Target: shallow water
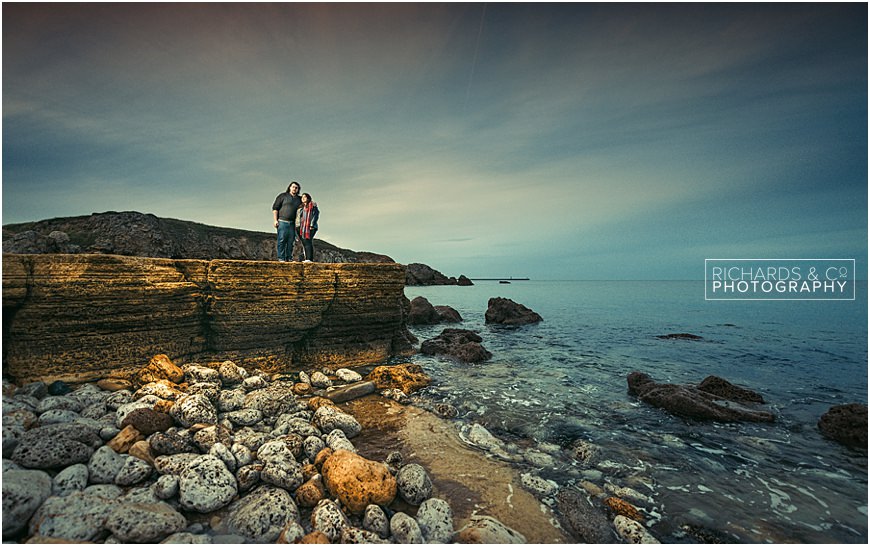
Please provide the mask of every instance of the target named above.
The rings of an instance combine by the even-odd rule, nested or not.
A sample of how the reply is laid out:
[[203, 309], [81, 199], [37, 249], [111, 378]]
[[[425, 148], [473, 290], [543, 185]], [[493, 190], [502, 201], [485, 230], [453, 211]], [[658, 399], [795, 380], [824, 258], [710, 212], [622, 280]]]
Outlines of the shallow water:
[[[687, 524], [713, 530], [724, 540], [746, 542], [867, 542], [867, 456], [820, 437], [816, 421], [831, 405], [867, 401], [867, 285], [859, 282], [857, 301], [804, 302], [704, 301], [703, 282], [518, 281], [508, 284], [481, 281], [470, 287], [406, 287], [407, 297], [423, 296], [435, 305], [451, 305], [465, 318], [457, 327], [478, 331], [494, 357], [483, 364], [458, 364], [438, 357], [413, 356], [436, 381], [422, 395], [431, 400], [449, 402], [460, 408], [462, 420], [481, 423], [500, 438], [517, 443], [550, 442], [566, 447], [579, 438], [602, 448], [597, 470], [603, 470], [601, 481], [630, 486], [650, 497], [648, 527], [666, 542], [688, 541], [679, 526]], [[626, 375], [633, 370], [644, 371], [660, 382], [697, 383], [711, 373], [762, 393], [777, 418], [774, 424], [714, 424], [687, 421], [641, 403], [627, 393]], [[489, 297], [507, 297], [542, 314], [544, 323], [516, 328], [487, 326], [483, 317]], [[582, 469], [566, 460], [564, 467], [541, 474], [560, 483], [576, 482]], [[656, 335], [685, 332], [703, 336], [703, 341], [661, 340]], [[421, 341], [436, 336], [446, 325], [411, 328]]]

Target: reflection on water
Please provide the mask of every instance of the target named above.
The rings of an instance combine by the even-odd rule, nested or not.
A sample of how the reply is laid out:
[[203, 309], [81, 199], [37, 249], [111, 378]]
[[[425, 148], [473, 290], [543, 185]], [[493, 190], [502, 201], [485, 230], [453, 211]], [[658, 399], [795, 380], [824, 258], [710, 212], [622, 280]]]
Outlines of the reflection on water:
[[[469, 366], [418, 354], [414, 358], [435, 380], [422, 396], [456, 405], [463, 419], [479, 423], [504, 440], [517, 443], [547, 442], [566, 447], [579, 438], [597, 446], [608, 465], [598, 465], [603, 483], [634, 484], [652, 498], [655, 514], [648, 523], [655, 534], [669, 542], [686, 540], [679, 528], [686, 524], [718, 531], [729, 540], [747, 542], [867, 542], [867, 456], [823, 439], [817, 431], [817, 419], [833, 405], [867, 400], [867, 325], [866, 284], [859, 285], [859, 299], [853, 302], [704, 302], [702, 282], [529, 282], [506, 285], [479, 283], [472, 287], [407, 287], [407, 297], [423, 296], [436, 305], [451, 305], [466, 319], [458, 326], [478, 331], [495, 357], [489, 362]], [[773, 424], [722, 424], [689, 422], [643, 404], [627, 394], [625, 378], [631, 370], [642, 370], [659, 382], [697, 383], [711, 373], [762, 393], [778, 420]], [[483, 324], [488, 297], [505, 296], [536, 310], [546, 320], [537, 325], [506, 329]], [[567, 456], [562, 467], [541, 474], [558, 482], [575, 482], [589, 473]], [[703, 336], [703, 341], [661, 340], [655, 335], [684, 332]], [[422, 340], [436, 336], [444, 325], [411, 329]]]

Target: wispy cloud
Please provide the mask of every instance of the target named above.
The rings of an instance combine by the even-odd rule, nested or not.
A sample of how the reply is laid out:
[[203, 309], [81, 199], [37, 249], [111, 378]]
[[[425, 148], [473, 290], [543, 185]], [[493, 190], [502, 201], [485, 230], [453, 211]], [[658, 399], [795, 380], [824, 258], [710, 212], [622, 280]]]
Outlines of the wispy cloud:
[[[726, 230], [729, 236], [754, 246], [755, 236], [776, 220], [799, 231], [802, 220], [785, 217], [784, 192], [801, 190], [789, 203], [821, 222], [837, 217], [845, 234], [867, 226], [859, 207], [844, 209], [818, 196], [821, 187], [834, 184], [843, 198], [866, 205], [866, 24], [866, 5], [487, 5], [465, 5], [153, 4], [40, 6], [35, 4], [4, 4], [3, 112], [4, 128], [3, 211], [5, 223], [126, 208], [213, 224], [269, 231], [271, 200], [295, 178], [323, 209], [322, 237], [338, 245], [387, 253], [403, 261], [440, 261], [447, 268], [469, 268], [486, 255], [493, 265], [536, 252], [590, 254], [619, 248], [637, 252], [638, 232], [660, 234], [644, 243], [653, 252], [686, 257], [682, 211], [693, 210], [692, 218], [735, 219], [742, 228]], [[745, 205], [766, 200], [779, 217], [764, 217]], [[721, 244], [711, 231], [707, 246]], [[626, 258], [614, 250], [612, 263]], [[853, 251], [867, 254], [863, 241]]]

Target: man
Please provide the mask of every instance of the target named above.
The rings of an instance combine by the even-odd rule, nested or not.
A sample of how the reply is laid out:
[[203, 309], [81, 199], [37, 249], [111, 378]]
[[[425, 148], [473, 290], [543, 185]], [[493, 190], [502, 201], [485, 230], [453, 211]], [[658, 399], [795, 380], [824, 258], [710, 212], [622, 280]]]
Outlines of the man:
[[274, 225], [277, 230], [277, 254], [279, 262], [290, 262], [295, 241], [295, 221], [298, 209], [301, 204], [299, 193], [301, 187], [298, 182], [294, 181], [288, 186], [287, 191], [278, 195], [273, 205], [273, 213]]

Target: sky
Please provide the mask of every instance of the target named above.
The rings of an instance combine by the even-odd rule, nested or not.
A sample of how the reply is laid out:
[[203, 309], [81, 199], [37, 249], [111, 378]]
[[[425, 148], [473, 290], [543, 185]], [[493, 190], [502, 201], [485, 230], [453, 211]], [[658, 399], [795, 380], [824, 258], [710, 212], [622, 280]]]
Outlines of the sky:
[[4, 224], [109, 211], [136, 211], [219, 226], [272, 232], [272, 201], [296, 179], [321, 209], [319, 237], [341, 247], [383, 253], [402, 263], [424, 262], [452, 277], [525, 276], [537, 279], [704, 279], [704, 258], [855, 258], [860, 272], [867, 269], [868, 211], [867, 4], [2, 4], [2, 220]]

